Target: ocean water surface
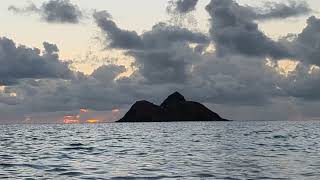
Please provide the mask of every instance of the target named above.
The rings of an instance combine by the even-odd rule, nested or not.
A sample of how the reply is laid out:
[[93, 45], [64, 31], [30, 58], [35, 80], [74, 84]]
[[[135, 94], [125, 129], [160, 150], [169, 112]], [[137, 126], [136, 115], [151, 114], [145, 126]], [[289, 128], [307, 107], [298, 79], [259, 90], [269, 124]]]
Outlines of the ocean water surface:
[[313, 121], [299, 122], [281, 121], [277, 122], [267, 121], [262, 122], [256, 121], [254, 122], [195, 122], [163, 123], [145, 123], [129, 124], [125, 123], [66, 125], [6, 125], [0, 126], [0, 180], [5, 178], [12, 179], [316, 179], [320, 179], [320, 122]]

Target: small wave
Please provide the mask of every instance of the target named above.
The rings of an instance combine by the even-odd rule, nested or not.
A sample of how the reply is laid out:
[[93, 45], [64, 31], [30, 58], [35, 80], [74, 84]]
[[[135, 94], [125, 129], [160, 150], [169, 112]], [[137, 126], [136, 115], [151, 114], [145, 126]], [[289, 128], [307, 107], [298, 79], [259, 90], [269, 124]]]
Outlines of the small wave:
[[59, 174], [61, 176], [72, 176], [70, 177], [80, 176], [84, 175], [84, 173], [78, 172], [67, 172]]
[[127, 180], [146, 179], [155, 180], [162, 179], [180, 179], [184, 177], [182, 176], [157, 176], [153, 177], [147, 176], [120, 176], [116, 177], [113, 177], [109, 179], [112, 180]]
[[288, 137], [289, 136], [279, 135], [274, 135], [273, 138], [276, 139], [287, 139]]
[[45, 170], [48, 172], [64, 172], [69, 170], [62, 168], [52, 168], [54, 169]]
[[195, 177], [200, 178], [214, 178], [217, 177], [211, 174], [203, 173], [199, 173], [195, 175], [197, 176]]
[[70, 151], [77, 150], [81, 150], [92, 151], [95, 149], [92, 147], [66, 147], [68, 148], [63, 148], [63, 150]]
[[3, 159], [1, 160], [5, 159], [6, 160], [15, 159], [13, 156], [5, 154], [1, 154], [3, 155], [0, 155], [0, 159]]
[[69, 144], [69, 146], [84, 146], [84, 144], [80, 143], [71, 143], [73, 144]]
[[14, 164], [2, 163], [0, 163], [0, 167], [6, 168], [10, 167], [14, 167]]
[[42, 169], [45, 169], [45, 167], [40, 165], [30, 164], [18, 164], [4, 163], [0, 163], [0, 167], [2, 166], [4, 168], [20, 167], [26, 167], [34, 169], [40, 169], [38, 170]]

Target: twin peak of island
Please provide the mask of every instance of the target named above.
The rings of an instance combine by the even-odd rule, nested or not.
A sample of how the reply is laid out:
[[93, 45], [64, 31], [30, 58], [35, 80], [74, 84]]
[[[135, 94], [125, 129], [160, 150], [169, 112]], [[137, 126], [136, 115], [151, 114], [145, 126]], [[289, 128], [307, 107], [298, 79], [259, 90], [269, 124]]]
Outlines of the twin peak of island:
[[187, 101], [180, 93], [176, 92], [172, 94], [159, 106], [147, 101], [137, 101], [130, 109], [123, 118], [116, 122], [165, 122], [186, 121], [229, 121], [221, 117], [216, 113], [212, 111], [200, 103], [191, 101]]

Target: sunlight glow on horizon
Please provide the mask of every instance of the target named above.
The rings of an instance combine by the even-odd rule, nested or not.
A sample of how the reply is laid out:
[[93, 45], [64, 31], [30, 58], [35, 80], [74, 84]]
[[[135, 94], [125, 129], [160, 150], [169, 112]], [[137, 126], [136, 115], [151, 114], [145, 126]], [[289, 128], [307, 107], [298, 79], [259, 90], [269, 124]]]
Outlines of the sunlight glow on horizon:
[[[103, 115], [101, 114], [99, 115], [94, 112], [96, 111], [92, 111], [88, 109], [82, 108], [80, 109], [79, 110], [79, 114], [72, 114], [64, 115], [63, 120], [63, 124], [84, 124], [86, 123], [93, 124], [106, 122], [111, 122], [112, 119], [109, 119], [109, 121], [108, 120], [108, 114]], [[110, 110], [109, 112], [111, 116], [116, 116], [120, 111], [120, 109], [112, 109], [114, 110]]]
[[99, 123], [100, 121], [96, 119], [90, 119], [86, 120], [87, 123], [96, 124], [94, 123]]
[[79, 116], [69, 115], [65, 116], [64, 117], [64, 121], [63, 119], [64, 124], [79, 124], [80, 122]]

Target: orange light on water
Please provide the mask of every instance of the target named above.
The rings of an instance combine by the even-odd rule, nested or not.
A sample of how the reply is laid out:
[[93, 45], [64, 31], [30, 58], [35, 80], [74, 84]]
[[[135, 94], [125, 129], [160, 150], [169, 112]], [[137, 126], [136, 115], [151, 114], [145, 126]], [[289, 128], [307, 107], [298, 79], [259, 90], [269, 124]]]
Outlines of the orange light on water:
[[89, 119], [85, 122], [90, 123], [99, 123], [99, 120], [95, 119]]
[[79, 120], [73, 119], [64, 119], [64, 124], [78, 124], [81, 122]]

